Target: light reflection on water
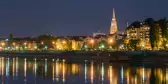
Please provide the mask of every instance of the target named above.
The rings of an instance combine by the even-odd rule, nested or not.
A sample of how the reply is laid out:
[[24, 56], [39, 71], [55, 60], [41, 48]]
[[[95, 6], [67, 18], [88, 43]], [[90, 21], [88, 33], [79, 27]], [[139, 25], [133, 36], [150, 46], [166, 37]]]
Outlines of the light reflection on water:
[[132, 66], [132, 67], [128, 64], [110, 63], [106, 62], [86, 61], [88, 60], [82, 61], [84, 62], [80, 61], [71, 62], [67, 60], [55, 59], [46, 59], [48, 58], [40, 59], [34, 58], [30, 59], [26, 58], [20, 58], [16, 57], [10, 58], [0, 57], [0, 78], [1, 84], [15, 84], [44, 84], [73, 84], [154, 84], [152, 83], [160, 84], [164, 84], [168, 83], [168, 68], [166, 67], [159, 68], [157, 67], [148, 67], [148, 69], [145, 65], [139, 66]]

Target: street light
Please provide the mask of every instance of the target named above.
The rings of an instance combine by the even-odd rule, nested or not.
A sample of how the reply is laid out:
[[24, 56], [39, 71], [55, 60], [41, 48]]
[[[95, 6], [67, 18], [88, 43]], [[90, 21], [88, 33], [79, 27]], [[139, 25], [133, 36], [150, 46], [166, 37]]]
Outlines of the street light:
[[27, 46], [25, 46], [25, 49], [27, 49]]
[[19, 48], [18, 46], [15, 47], [17, 51]]
[[16, 44], [15, 42], [12, 43], [14, 47]]
[[114, 42], [112, 38], [110, 38], [108, 39], [109, 49], [112, 49], [112, 45]]
[[37, 46], [34, 46], [35, 49], [37, 49]]
[[88, 48], [86, 44], [84, 47], [86, 50]]
[[54, 40], [52, 43], [53, 44], [55, 44]]
[[64, 44], [66, 44], [66, 41], [64, 40], [61, 42]]
[[27, 45], [26, 41], [25, 43], [24, 41], [24, 45]]
[[94, 43], [94, 39], [91, 39], [90, 42], [92, 45]]
[[46, 51], [48, 48], [46, 45], [45, 47]]
[[108, 41], [109, 44], [112, 44], [113, 43], [113, 39], [111, 38], [109, 38]]
[[105, 45], [103, 44], [99, 47], [102, 49], [106, 48], [105, 47]]
[[4, 46], [6, 44], [3, 42], [2, 41], [1, 46]]
[[41, 44], [43, 45], [44, 43], [42, 40]]
[[93, 45], [95, 41], [93, 40], [95, 39], [91, 39], [90, 42], [92, 46], [93, 49]]

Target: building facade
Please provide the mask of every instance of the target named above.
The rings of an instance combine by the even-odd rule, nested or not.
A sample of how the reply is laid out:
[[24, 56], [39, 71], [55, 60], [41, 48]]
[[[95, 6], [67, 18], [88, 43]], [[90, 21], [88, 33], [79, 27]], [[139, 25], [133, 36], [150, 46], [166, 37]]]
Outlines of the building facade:
[[135, 22], [128, 27], [127, 28], [126, 32], [127, 36], [127, 39], [132, 40], [138, 40], [139, 42], [140, 43], [136, 46], [143, 47], [146, 49], [150, 49], [151, 48], [150, 43], [150, 30], [149, 32], [150, 28], [149, 26], [144, 24], [141, 22]]
[[[149, 50], [151, 49], [150, 38], [150, 26], [148, 25], [144, 22], [141, 22], [137, 21], [131, 24], [131, 25], [127, 27], [126, 31], [127, 39], [132, 40], [138, 40], [139, 42], [138, 46], [143, 47], [146, 49], [150, 49]], [[159, 49], [163, 48], [162, 47], [162, 29], [160, 25], [156, 22], [155, 23], [158, 33], [157, 37], [158, 35], [159, 39], [160, 40], [158, 44], [157, 44]]]

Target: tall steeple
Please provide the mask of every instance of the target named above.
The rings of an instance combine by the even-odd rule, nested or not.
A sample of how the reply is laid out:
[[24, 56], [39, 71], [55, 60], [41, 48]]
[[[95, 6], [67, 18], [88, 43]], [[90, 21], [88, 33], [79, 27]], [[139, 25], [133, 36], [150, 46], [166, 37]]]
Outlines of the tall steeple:
[[111, 24], [110, 30], [110, 34], [114, 34], [118, 33], [118, 29], [116, 20], [115, 13], [115, 9], [113, 7], [113, 12]]
[[115, 9], [113, 7], [113, 18], [115, 18]]

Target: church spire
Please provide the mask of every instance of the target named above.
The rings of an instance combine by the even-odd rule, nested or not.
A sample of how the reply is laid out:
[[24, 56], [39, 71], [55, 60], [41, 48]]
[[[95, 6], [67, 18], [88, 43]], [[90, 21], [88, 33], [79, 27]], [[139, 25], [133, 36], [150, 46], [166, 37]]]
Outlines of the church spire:
[[116, 34], [118, 31], [116, 19], [115, 13], [115, 9], [113, 7], [113, 12], [111, 24], [110, 30], [110, 34]]
[[113, 18], [115, 18], [115, 9], [113, 7]]

